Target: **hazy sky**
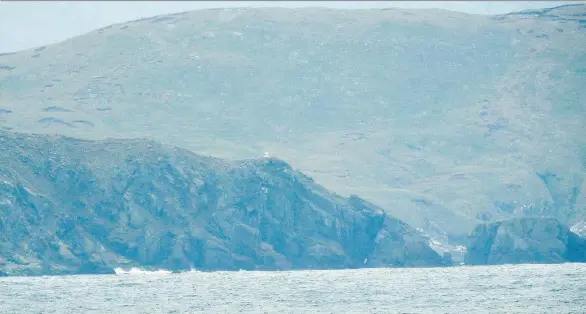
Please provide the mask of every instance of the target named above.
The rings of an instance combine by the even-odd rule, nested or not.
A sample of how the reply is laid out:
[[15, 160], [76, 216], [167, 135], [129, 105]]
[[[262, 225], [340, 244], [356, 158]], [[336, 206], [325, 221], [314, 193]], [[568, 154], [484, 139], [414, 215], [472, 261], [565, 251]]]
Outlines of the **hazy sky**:
[[238, 1], [144, 2], [90, 2], [86, 1], [72, 2], [4, 2], [0, 1], [0, 52], [7, 52], [30, 48], [60, 41], [70, 37], [112, 24], [150, 16], [199, 9], [225, 7], [306, 7], [313, 6], [339, 8], [381, 8], [386, 7], [409, 8], [437, 8], [477, 14], [497, 14], [536, 8], [553, 7], [569, 3], [586, 2], [582, 1], [565, 2], [557, 1], [476, 1], [472, 2], [456, 1], [348, 1], [341, 2], [327, 1]]

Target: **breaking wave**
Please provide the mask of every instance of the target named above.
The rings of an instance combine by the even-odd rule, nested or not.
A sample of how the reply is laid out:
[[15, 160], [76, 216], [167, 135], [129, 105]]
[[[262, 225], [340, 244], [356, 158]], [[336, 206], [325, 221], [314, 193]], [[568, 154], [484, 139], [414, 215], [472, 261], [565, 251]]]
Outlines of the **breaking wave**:
[[150, 270], [133, 267], [129, 269], [117, 268], [114, 269], [116, 275], [167, 275], [173, 273], [170, 271], [162, 269], [158, 270]]
[[[135, 267], [131, 267], [133, 268], [114, 268], [116, 275], [166, 275], [174, 273], [177, 273], [172, 271], [164, 269], [143, 269]], [[192, 269], [188, 271], [181, 271], [178, 273], [189, 273], [200, 272], [196, 269]]]

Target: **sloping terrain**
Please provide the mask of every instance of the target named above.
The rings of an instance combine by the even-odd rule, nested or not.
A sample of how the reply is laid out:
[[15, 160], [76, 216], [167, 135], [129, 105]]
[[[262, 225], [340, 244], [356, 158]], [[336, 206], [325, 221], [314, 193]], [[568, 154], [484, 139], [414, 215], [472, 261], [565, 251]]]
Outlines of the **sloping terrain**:
[[243, 161], [229, 161], [199, 156], [187, 151], [142, 140], [114, 140], [92, 142], [52, 136], [34, 136], [0, 132], [0, 272], [11, 275], [26, 275], [112, 272], [114, 267], [135, 266], [183, 270], [294, 269], [320, 269], [369, 267], [436, 266], [450, 263], [429, 247], [425, 238], [406, 224], [386, 214], [383, 210], [356, 197], [344, 198], [331, 193], [278, 159], [269, 158]]
[[354, 192], [415, 227], [423, 229], [439, 241], [459, 243], [476, 223], [514, 217], [551, 216], [568, 225], [580, 224], [585, 218], [586, 198], [582, 188], [586, 166], [585, 108], [586, 100], [586, 6], [572, 5], [496, 16], [471, 15], [438, 10], [239, 9], [206, 10], [159, 16], [112, 26], [53, 45], [0, 56], [0, 123], [3, 128], [21, 132], [55, 133], [86, 139], [145, 137], [207, 155], [233, 159], [256, 158], [267, 152], [291, 163], [329, 189], [346, 196]]

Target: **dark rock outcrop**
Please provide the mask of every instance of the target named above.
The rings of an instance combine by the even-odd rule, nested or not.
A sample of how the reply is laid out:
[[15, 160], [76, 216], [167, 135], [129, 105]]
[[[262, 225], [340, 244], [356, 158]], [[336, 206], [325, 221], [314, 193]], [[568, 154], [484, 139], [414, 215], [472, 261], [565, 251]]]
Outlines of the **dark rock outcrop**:
[[487, 224], [481, 224], [477, 226], [470, 236], [465, 259], [467, 264], [474, 265], [511, 264], [526, 263], [552, 263], [575, 262], [586, 262], [586, 240], [577, 235], [553, 218], [524, 218], [503, 221]]
[[113, 273], [113, 268], [133, 266], [185, 270], [193, 268], [201, 270], [312, 269], [398, 266], [442, 266], [447, 262], [427, 245], [425, 238], [406, 224], [386, 214], [383, 210], [356, 197], [344, 198], [330, 193], [282, 161], [271, 158], [241, 161], [229, 161], [199, 156], [187, 151], [142, 140], [111, 140], [95, 142], [48, 136], [33, 136], [1, 132], [0, 137], [0, 271], [10, 275], [25, 275], [91, 273]]

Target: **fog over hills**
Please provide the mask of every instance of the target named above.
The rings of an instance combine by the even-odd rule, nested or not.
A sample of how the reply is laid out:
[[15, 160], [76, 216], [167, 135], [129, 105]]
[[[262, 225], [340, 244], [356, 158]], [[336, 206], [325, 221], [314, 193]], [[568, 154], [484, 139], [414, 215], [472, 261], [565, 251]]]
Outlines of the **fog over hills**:
[[258, 158], [266, 152], [288, 162], [334, 192], [347, 196], [355, 193], [444, 243], [459, 244], [476, 223], [516, 217], [539, 216], [554, 217], [567, 226], [582, 225], [586, 218], [586, 199], [583, 187], [586, 168], [586, 89], [586, 6], [580, 4], [494, 16], [471, 15], [440, 10], [344, 10], [316, 8], [211, 9], [160, 16], [114, 25], [59, 43], [0, 56], [0, 128], [25, 133], [61, 134], [83, 139], [128, 138], [145, 137], [203, 154], [231, 159]]

